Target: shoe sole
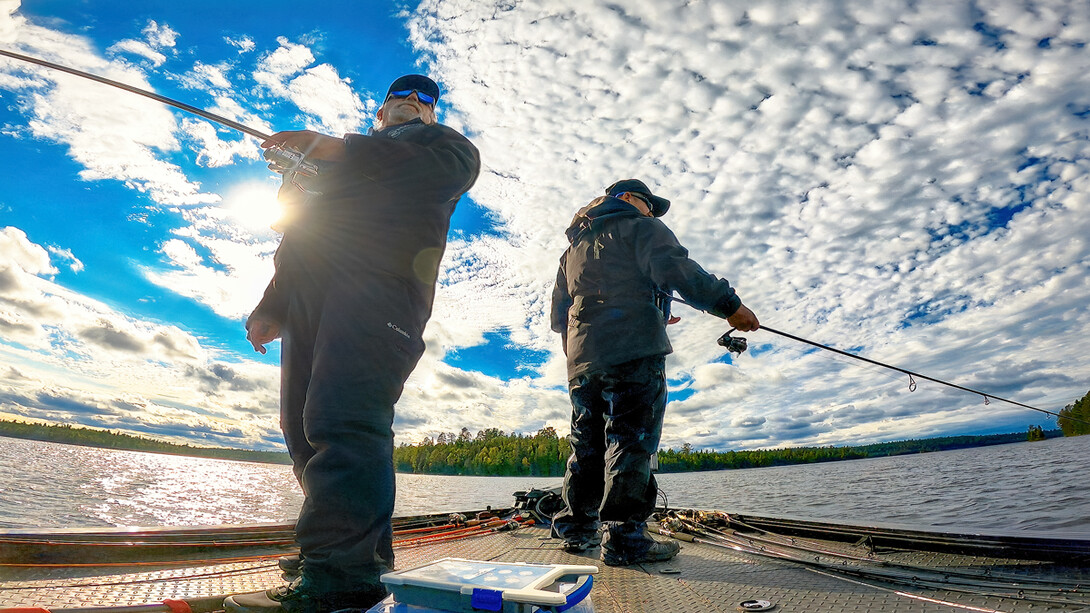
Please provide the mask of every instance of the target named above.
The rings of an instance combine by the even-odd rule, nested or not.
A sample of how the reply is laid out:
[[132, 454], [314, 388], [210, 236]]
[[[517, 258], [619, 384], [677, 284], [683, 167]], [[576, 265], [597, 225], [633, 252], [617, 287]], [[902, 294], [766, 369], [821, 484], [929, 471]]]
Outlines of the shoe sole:
[[604, 554], [601, 558], [602, 562], [609, 566], [627, 566], [645, 563], [653, 563], [669, 561], [675, 558], [681, 550], [678, 550], [667, 556], [644, 556], [633, 559], [624, 558], [612, 556], [608, 554]]
[[601, 544], [586, 543], [588, 544], [564, 544], [562, 547], [563, 551], [570, 553], [581, 553], [589, 550], [598, 548]]

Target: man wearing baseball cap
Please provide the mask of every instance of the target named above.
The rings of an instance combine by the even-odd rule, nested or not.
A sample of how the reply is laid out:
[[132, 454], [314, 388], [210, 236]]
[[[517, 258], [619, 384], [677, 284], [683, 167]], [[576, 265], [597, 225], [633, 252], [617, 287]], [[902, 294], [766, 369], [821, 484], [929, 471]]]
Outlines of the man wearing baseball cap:
[[393, 430], [394, 406], [425, 347], [421, 336], [431, 313], [439, 267], [455, 205], [476, 180], [481, 166], [478, 151], [461, 133], [437, 123], [435, 109], [440, 93], [436, 83], [424, 75], [405, 75], [391, 83], [370, 133], [333, 137], [309, 131], [279, 132], [262, 144], [266, 149], [287, 148], [302, 152], [317, 171], [316, 176], [285, 182], [280, 196], [294, 205], [274, 260], [275, 272], [263, 298], [246, 322], [247, 338], [260, 354], [273, 339], [281, 337], [281, 427], [305, 498], [295, 528], [302, 563], [288, 584], [265, 592], [233, 596], [224, 602], [227, 611], [317, 613], [347, 608], [368, 609], [387, 594], [378, 577], [394, 568], [391, 521], [394, 505]]
[[646, 534], [646, 520], [653, 512], [658, 488], [650, 469], [650, 458], [658, 449], [666, 402], [665, 356], [672, 351], [666, 332], [669, 316], [669, 298], [675, 291], [693, 306], [723, 319], [742, 332], [759, 328], [758, 318], [743, 304], [727, 281], [708, 273], [692, 259], [660, 218], [670, 209], [670, 201], [654, 194], [641, 180], [627, 179], [614, 183], [577, 213], [566, 232], [570, 245], [562, 256], [552, 297], [551, 328], [562, 335], [567, 362], [569, 393], [573, 407], [570, 442], [573, 451], [568, 461], [563, 490], [564, 509], [554, 517], [553, 535], [565, 540], [565, 551], [578, 552], [601, 545], [603, 562], [617, 566], [671, 559], [680, 550], [676, 541], [660, 542]]

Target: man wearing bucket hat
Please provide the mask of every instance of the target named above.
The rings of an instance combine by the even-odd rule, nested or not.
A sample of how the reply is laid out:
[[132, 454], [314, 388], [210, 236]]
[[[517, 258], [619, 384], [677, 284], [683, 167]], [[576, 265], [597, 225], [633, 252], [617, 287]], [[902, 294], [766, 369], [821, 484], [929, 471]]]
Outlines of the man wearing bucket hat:
[[339, 138], [308, 131], [279, 132], [262, 144], [264, 148], [287, 147], [302, 151], [317, 168], [317, 176], [299, 180], [304, 192], [286, 181], [280, 197], [295, 204], [274, 260], [275, 272], [264, 296], [247, 321], [247, 338], [258, 352], [265, 353], [265, 344], [281, 336], [281, 427], [305, 498], [295, 527], [302, 565], [291, 583], [265, 592], [233, 596], [224, 602], [227, 611], [320, 613], [345, 608], [367, 609], [386, 595], [379, 576], [394, 568], [391, 520], [394, 505], [393, 430], [394, 406], [425, 347], [421, 337], [431, 313], [437, 276], [455, 203], [476, 181], [480, 166], [478, 151], [463, 135], [436, 122], [435, 107], [440, 94], [437, 84], [424, 75], [405, 75], [391, 84], [370, 134], [349, 134]]
[[656, 541], [646, 534], [646, 521], [654, 508], [658, 488], [650, 468], [650, 458], [658, 449], [666, 402], [665, 356], [672, 351], [665, 328], [670, 319], [668, 297], [675, 291], [691, 305], [723, 319], [742, 332], [759, 328], [758, 318], [743, 304], [727, 281], [708, 273], [692, 259], [660, 218], [670, 209], [670, 200], [653, 194], [643, 181], [628, 178], [614, 183], [577, 213], [566, 232], [570, 245], [562, 256], [552, 297], [551, 328], [562, 335], [572, 405], [571, 448], [563, 489], [564, 509], [554, 517], [553, 535], [565, 540], [565, 551], [579, 552], [602, 544], [602, 561], [615, 566], [671, 559], [679, 550], [677, 543]]

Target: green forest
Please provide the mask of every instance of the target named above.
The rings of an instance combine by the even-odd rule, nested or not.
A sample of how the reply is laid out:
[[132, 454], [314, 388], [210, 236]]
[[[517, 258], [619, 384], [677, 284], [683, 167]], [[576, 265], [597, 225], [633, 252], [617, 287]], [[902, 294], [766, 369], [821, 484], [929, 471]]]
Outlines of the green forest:
[[[463, 427], [461, 434], [442, 434], [434, 440], [429, 438], [416, 444], [403, 444], [394, 451], [395, 467], [399, 472], [431, 474], [513, 476], [562, 476], [569, 453], [568, 437], [559, 437], [551, 426], [532, 435], [508, 434], [496, 429], [481, 431], [475, 436]], [[1038, 426], [1031, 426], [1027, 432], [992, 435], [944, 437], [883, 443], [852, 447], [810, 447], [721, 452], [709, 450], [696, 450], [688, 443], [677, 449], [660, 450], [658, 454], [659, 472], [665, 473], [778, 466], [929, 452], [1043, 439], [1063, 436], [1060, 430], [1045, 431]]]
[[[394, 449], [395, 470], [405, 473], [449, 475], [514, 476], [563, 476], [570, 449], [567, 437], [562, 437], [550, 426], [532, 434], [509, 433], [493, 428], [473, 433], [464, 427], [460, 433], [442, 433], [413, 444], [402, 444]], [[658, 456], [659, 472], [666, 473], [779, 466], [928, 452], [1000, 444], [1090, 433], [1090, 398], [1089, 394], [1060, 411], [1059, 430], [1044, 430], [1039, 426], [1030, 426], [1027, 432], [991, 435], [945, 437], [889, 442], [858, 446], [807, 447], [738, 451], [697, 450], [687, 443], [676, 449], [660, 450]], [[0, 436], [105, 448], [267, 463], [291, 464], [287, 453], [181, 445], [110, 431], [78, 427], [66, 424], [49, 425], [0, 420]]]
[[0, 436], [101, 448], [234, 460], [270, 463], [291, 464], [287, 452], [271, 452], [222, 448], [210, 448], [175, 444], [111, 431], [77, 427], [67, 424], [37, 424], [18, 421], [0, 421]]
[[1090, 434], [1090, 391], [1085, 396], [1062, 409], [1058, 421], [1058, 426], [1065, 436], [1070, 436]]

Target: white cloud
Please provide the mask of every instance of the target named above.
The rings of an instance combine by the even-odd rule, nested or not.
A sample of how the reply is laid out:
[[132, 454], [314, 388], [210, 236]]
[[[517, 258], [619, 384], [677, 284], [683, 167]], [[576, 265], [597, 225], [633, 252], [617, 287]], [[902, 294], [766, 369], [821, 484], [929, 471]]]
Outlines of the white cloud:
[[145, 58], [151, 61], [153, 67], [159, 67], [167, 61], [167, 56], [159, 50], [174, 47], [178, 33], [168, 26], [159, 24], [153, 20], [141, 31], [145, 36], [145, 41], [130, 39], [122, 40], [108, 48], [108, 52], [134, 55]]
[[21, 0], [0, 0], [0, 40], [6, 43], [14, 41], [17, 36], [17, 30], [25, 21], [22, 17], [16, 14], [21, 5]]
[[[1084, 393], [1090, 373], [1079, 341], [1090, 332], [1088, 133], [1090, 9], [1079, 3], [1003, 0], [980, 8], [937, 1], [875, 3], [782, 1], [696, 3], [677, 1], [614, 3], [556, 0], [544, 5], [457, 0], [425, 0], [408, 20], [412, 39], [444, 86], [444, 122], [471, 135], [486, 165], [471, 197], [490, 213], [503, 236], [454, 236], [447, 250], [426, 354], [398, 406], [399, 441], [467, 427], [527, 431], [546, 425], [568, 430], [563, 358], [545, 317], [564, 229], [574, 212], [618, 178], [639, 177], [675, 203], [665, 220], [704, 267], [731, 280], [766, 325], [1045, 408], [1057, 409]], [[1043, 422], [1039, 415], [925, 383], [909, 394], [907, 378], [804, 347], [766, 332], [749, 334], [752, 351], [726, 366], [716, 341], [726, 324], [677, 306], [683, 321], [670, 329], [676, 352], [667, 360], [675, 390], [662, 442], [728, 449], [797, 444], [845, 444]], [[184, 146], [196, 149], [200, 167], [215, 168], [258, 156], [250, 138], [229, 140], [216, 128], [107, 89], [3, 61], [0, 84], [18, 91], [33, 120], [17, 133], [65, 144], [88, 180], [116, 178], [182, 217], [171, 238], [156, 247], [169, 266], [143, 270], [148, 278], [231, 319], [245, 316], [268, 280], [274, 237], [250, 222], [266, 209], [237, 207], [231, 193], [209, 194], [166, 158]], [[226, 364], [183, 331], [127, 318], [52, 285], [50, 254], [13, 230], [4, 235], [0, 327], [26, 349], [0, 348], [19, 374], [0, 379], [21, 392], [55, 378], [71, 349], [79, 381], [94, 380], [85, 405], [121, 424], [114, 404], [122, 388], [158, 415], [215, 430], [220, 440], [271, 441], [274, 369], [242, 361]], [[310, 128], [336, 134], [360, 129], [376, 106], [309, 47], [283, 38], [265, 54], [246, 36], [228, 40], [240, 53], [227, 62], [205, 57], [182, 76], [182, 84], [214, 101], [212, 111], [271, 133], [270, 108], [286, 108]], [[27, 51], [147, 88], [146, 77], [131, 65], [103, 60], [86, 40], [26, 23], [10, 0], [0, 6], [0, 40]], [[445, 365], [443, 353], [480, 343], [497, 330], [524, 349], [551, 352], [539, 371], [506, 381]], [[172, 60], [180, 34], [153, 22], [145, 32], [144, 58]], [[170, 390], [168, 399], [144, 398], [108, 370], [136, 363], [144, 389]], [[40, 393], [58, 406], [84, 393], [74, 384]], [[183, 375], [150, 366], [153, 353], [185, 366]], [[79, 262], [55, 245], [56, 262]], [[30, 366], [40, 353], [48, 366]]]
[[231, 66], [224, 63], [215, 65], [207, 64], [199, 61], [194, 64], [193, 73], [198, 80], [207, 82], [211, 87], [219, 89], [229, 89], [233, 86], [228, 76]]
[[4, 260], [30, 274], [35, 275], [53, 275], [59, 271], [51, 264], [47, 250], [31, 242], [22, 230], [8, 226], [0, 230], [0, 253]]
[[150, 45], [142, 41], [130, 40], [124, 40], [113, 45], [106, 51], [114, 53], [125, 53], [138, 56], [143, 57], [151, 61], [153, 67], [160, 67], [167, 59], [165, 55], [157, 51]]
[[[246, 317], [258, 302], [272, 275], [271, 256], [276, 247], [272, 232], [265, 226], [265, 231], [254, 234], [241, 230], [248, 222], [225, 223], [233, 211], [226, 207], [180, 211], [193, 224], [190, 230], [177, 232], [179, 237], [162, 243], [161, 251], [173, 267], [167, 270], [144, 267], [144, 275], [153, 282], [208, 306], [225, 318], [238, 319]], [[274, 206], [275, 189], [264, 193], [264, 205], [261, 200], [259, 191], [249, 191], [257, 200], [239, 203], [247, 207]], [[225, 233], [233, 227], [240, 229], [235, 234]], [[193, 246], [199, 245], [201, 253]]]
[[[193, 204], [213, 201], [214, 197], [200, 192], [198, 185], [188, 179], [177, 165], [160, 159], [159, 152], [176, 150], [179, 145], [174, 135], [177, 128], [174, 116], [162, 104], [136, 96], [119, 96], [116, 89], [77, 77], [4, 58], [5, 71], [33, 74], [33, 79], [19, 82], [18, 92], [25, 97], [32, 115], [28, 128], [34, 137], [66, 145], [72, 158], [85, 167], [79, 177], [88, 181], [107, 179], [119, 180], [162, 204]], [[151, 89], [139, 69], [120, 63], [107, 61], [98, 56], [84, 39], [59, 33], [15, 18], [18, 24], [12, 44], [26, 53], [144, 89]]]
[[150, 45], [156, 48], [173, 48], [176, 44], [178, 33], [172, 28], [165, 24], [160, 24], [153, 20], [149, 20], [148, 24], [142, 31]]
[[[931, 374], [1002, 391], [1011, 379], [1007, 371], [978, 371], [974, 364], [1004, 363], [1022, 375], [1010, 395], [1056, 410], [1082, 393], [1090, 371], [1069, 339], [1086, 335], [1087, 265], [1087, 126], [1090, 17], [1085, 7], [1059, 2], [995, 3], [983, 14], [943, 2], [903, 3], [760, 2], [743, 5], [670, 2], [616, 4], [572, 2], [514, 6], [466, 1], [424, 1], [411, 18], [412, 41], [430, 57], [430, 70], [444, 81], [451, 122], [468, 127], [487, 167], [472, 197], [502, 220], [514, 243], [536, 247], [513, 255], [519, 268], [480, 266], [462, 280], [451, 267], [444, 294], [474, 308], [471, 327], [438, 304], [433, 326], [455, 335], [513, 326], [510, 308], [521, 304], [529, 345], [557, 344], [531, 305], [545, 302], [571, 213], [617, 178], [640, 177], [675, 203], [665, 220], [704, 267], [728, 277], [767, 325]], [[979, 398], [920, 391], [912, 396], [886, 375], [799, 352], [792, 342], [762, 332], [748, 336], [764, 350], [729, 367], [715, 364], [722, 323], [678, 307], [685, 320], [671, 329], [676, 352], [669, 362], [672, 375], [690, 381], [691, 397], [672, 403], [663, 442], [675, 445], [689, 437], [720, 447], [839, 443], [907, 437], [959, 427], [982, 415]], [[450, 262], [493, 263], [497, 248], [486, 239], [453, 245]], [[1022, 423], [1043, 418], [995, 401], [987, 407], [993, 422]], [[786, 406], [814, 409], [807, 417], [788, 417]], [[1001, 32], [1001, 46], [985, 32]]]
[[256, 44], [253, 39], [247, 36], [237, 38], [225, 37], [225, 41], [232, 46], [238, 48], [238, 53], [240, 54], [252, 52], [256, 49]]
[[269, 90], [272, 95], [289, 100], [301, 110], [317, 120], [311, 127], [319, 131], [335, 134], [360, 131], [366, 117], [367, 106], [352, 89], [349, 81], [339, 76], [335, 68], [329, 64], [311, 65], [315, 60], [313, 53], [306, 46], [291, 42], [282, 37], [278, 39], [280, 47], [262, 58], [253, 76], [256, 82]]
[[70, 249], [64, 249], [54, 246], [48, 246], [48, 251], [59, 259], [68, 262], [68, 267], [74, 272], [81, 272], [85, 267], [82, 261], [79, 260]]
[[9, 227], [0, 231], [0, 362], [8, 366], [0, 375], [0, 412], [31, 418], [40, 418], [157, 435], [179, 441], [192, 439], [193, 431], [205, 432], [204, 443], [216, 445], [274, 447], [277, 436], [277, 379], [275, 367], [249, 362], [225, 362], [223, 353], [203, 346], [199, 339], [178, 327], [134, 318], [42, 278], [57, 273], [45, 249], [29, 240], [23, 231]]

